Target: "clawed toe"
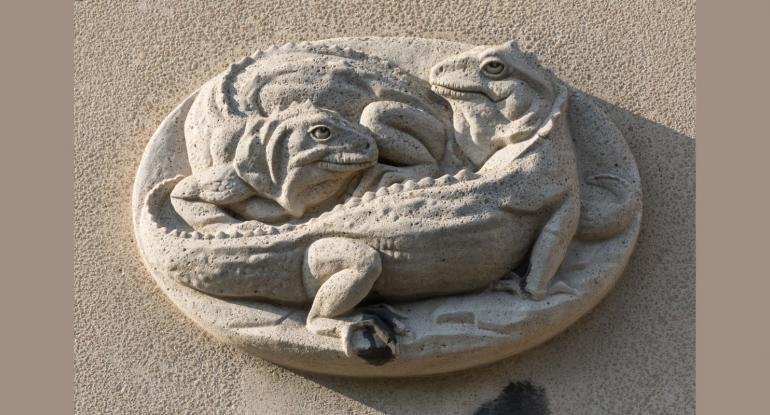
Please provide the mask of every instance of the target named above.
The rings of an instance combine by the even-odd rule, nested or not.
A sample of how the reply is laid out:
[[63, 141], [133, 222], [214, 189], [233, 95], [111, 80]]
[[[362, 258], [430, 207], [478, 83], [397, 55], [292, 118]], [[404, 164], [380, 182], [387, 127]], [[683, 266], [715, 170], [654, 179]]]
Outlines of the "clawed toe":
[[559, 281], [552, 286], [549, 290], [549, 295], [559, 294], [577, 295], [577, 291], [565, 283], [561, 281]]
[[548, 292], [545, 290], [536, 290], [532, 289], [534, 290], [528, 290], [526, 291], [530, 299], [534, 301], [541, 301], [548, 297]]
[[560, 294], [577, 295], [577, 291], [565, 283], [561, 281], [554, 283], [549, 289], [525, 289], [531, 299], [535, 301], [541, 301], [548, 297], [553, 295]]
[[393, 325], [380, 315], [367, 312], [361, 312], [363, 320], [371, 323], [366, 326], [366, 328], [371, 330], [373, 335], [379, 340], [383, 342], [387, 345], [396, 345], [396, 338], [397, 334]]
[[381, 321], [383, 325], [388, 327], [388, 329], [398, 335], [408, 335], [409, 331], [405, 324], [401, 320], [408, 318], [405, 314], [386, 304], [385, 303], [361, 307], [359, 310], [365, 318], [368, 316], [374, 316]]
[[409, 334], [408, 328], [399, 320], [407, 318], [404, 314], [385, 304], [378, 304], [360, 308], [357, 312], [346, 317], [329, 318], [314, 316], [309, 316], [305, 326], [313, 333], [326, 336], [339, 337], [342, 342], [343, 350], [346, 356], [358, 356], [373, 365], [382, 365], [395, 358], [399, 353], [399, 343], [397, 337]]
[[352, 352], [359, 357], [371, 364], [377, 366], [385, 364], [394, 359], [398, 352], [397, 344], [395, 337], [387, 339], [387, 342], [383, 342], [383, 338], [377, 333], [377, 329], [373, 326], [362, 327], [358, 333], [363, 337], [364, 343], [363, 347], [356, 346], [352, 346]]
[[355, 355], [365, 360], [373, 365], [381, 365], [386, 363], [395, 358], [398, 353], [398, 343], [396, 338], [396, 334], [392, 327], [381, 318], [373, 314], [368, 314], [362, 313], [363, 320], [353, 324], [346, 335], [346, 341], [345, 352], [347, 356]]
[[492, 290], [497, 291], [501, 291], [508, 292], [514, 295], [520, 296], [524, 296], [524, 291], [522, 287], [522, 278], [517, 274], [512, 272], [502, 279], [495, 282], [492, 286]]
[[409, 333], [405, 325], [399, 320], [407, 318], [404, 314], [385, 304], [377, 304], [363, 307], [358, 310], [360, 320], [352, 324], [346, 334], [346, 354], [350, 355], [354, 354], [374, 365], [381, 365], [387, 363], [399, 354], [399, 346], [398, 337]]

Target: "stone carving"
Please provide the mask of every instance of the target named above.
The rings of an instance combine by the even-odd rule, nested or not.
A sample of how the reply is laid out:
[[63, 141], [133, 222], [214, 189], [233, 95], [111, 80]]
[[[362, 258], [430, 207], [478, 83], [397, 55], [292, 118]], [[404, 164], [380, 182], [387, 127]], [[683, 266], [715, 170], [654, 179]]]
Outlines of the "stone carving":
[[486, 363], [526, 349], [554, 335], [592, 308], [607, 292], [622, 271], [635, 243], [641, 214], [639, 182], [633, 159], [616, 127], [585, 98], [564, 85], [513, 44], [479, 47], [419, 39], [341, 39], [283, 46], [250, 55], [204, 85], [167, 118], [151, 140], [136, 179], [134, 219], [141, 251], [153, 275], [175, 304], [210, 332], [275, 362], [306, 370], [356, 376], [397, 376], [443, 372]]

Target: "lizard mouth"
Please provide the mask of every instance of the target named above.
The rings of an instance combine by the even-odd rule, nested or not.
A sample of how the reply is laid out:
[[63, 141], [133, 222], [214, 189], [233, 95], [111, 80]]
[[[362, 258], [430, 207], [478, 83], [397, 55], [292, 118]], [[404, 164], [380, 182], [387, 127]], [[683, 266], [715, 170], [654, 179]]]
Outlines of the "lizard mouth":
[[476, 97], [483, 96], [488, 98], [485, 93], [474, 87], [469, 86], [440, 84], [432, 84], [430, 89], [434, 92], [444, 97], [464, 100], [468, 100]]
[[376, 164], [377, 160], [369, 155], [365, 155], [349, 153], [342, 153], [328, 156], [318, 162], [318, 166], [324, 169], [332, 171], [338, 171], [342, 172], [347, 171], [355, 171], [370, 167]]

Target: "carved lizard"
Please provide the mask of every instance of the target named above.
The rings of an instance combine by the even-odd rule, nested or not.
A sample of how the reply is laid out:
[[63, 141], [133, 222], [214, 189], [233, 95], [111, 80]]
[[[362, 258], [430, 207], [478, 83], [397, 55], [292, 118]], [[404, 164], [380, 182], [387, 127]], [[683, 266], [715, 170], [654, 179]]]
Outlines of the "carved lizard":
[[351, 123], [334, 111], [317, 108], [309, 100], [302, 103], [291, 104], [288, 108], [266, 117], [252, 115], [247, 122], [231, 162], [211, 167], [188, 176], [177, 185], [171, 195], [174, 208], [193, 228], [199, 230], [214, 229], [223, 224], [237, 224], [248, 218], [268, 223], [284, 222], [292, 218], [300, 218], [311, 209], [326, 210], [352, 185], [359, 174], [377, 163], [378, 151], [375, 135], [368, 129], [357, 123]]
[[577, 172], [569, 131], [563, 119], [566, 91], [561, 88], [544, 124], [530, 139], [506, 146], [492, 155], [475, 174], [462, 169], [457, 175], [406, 181], [352, 198], [330, 210], [303, 222], [271, 225], [255, 221], [220, 225], [216, 234], [196, 231], [180, 220], [169, 206], [170, 194], [181, 177], [160, 182], [148, 195], [140, 220], [140, 234], [147, 249], [148, 262], [158, 271], [185, 285], [216, 296], [259, 299], [294, 305], [311, 304], [306, 326], [315, 333], [339, 336], [350, 353], [352, 333], [361, 330], [375, 333], [376, 342], [359, 355], [385, 348], [396, 354], [396, 335], [404, 332], [398, 316], [384, 308], [365, 308], [357, 313], [350, 313], [365, 297], [390, 302], [482, 291], [527, 259], [528, 251], [546, 223], [553, 223], [553, 217], [560, 215], [566, 200], [577, 193]]
[[437, 176], [442, 172], [455, 172], [468, 163], [450, 139], [452, 133], [450, 109], [445, 101], [431, 92], [427, 83], [385, 60], [346, 48], [291, 43], [277, 48], [273, 47], [246, 57], [202, 86], [185, 119], [185, 137], [189, 159], [193, 173], [231, 163], [248, 120], [257, 117], [265, 118], [284, 109], [292, 103], [309, 100], [316, 107], [335, 111], [350, 122], [362, 124], [376, 134], [380, 163], [365, 174], [362, 188], [386, 185], [409, 178]]

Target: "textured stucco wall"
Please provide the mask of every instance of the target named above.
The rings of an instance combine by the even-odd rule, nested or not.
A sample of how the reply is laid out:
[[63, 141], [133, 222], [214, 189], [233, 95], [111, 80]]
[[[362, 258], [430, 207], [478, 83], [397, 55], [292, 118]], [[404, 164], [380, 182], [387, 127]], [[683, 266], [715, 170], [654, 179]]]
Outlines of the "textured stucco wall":
[[[685, 414], [694, 412], [694, 258], [695, 2], [540, 1], [491, 3], [477, 0], [403, 2], [303, 1], [230, 2], [226, 1], [84, 1], [74, 2], [75, 58], [75, 392], [77, 413], [336, 413], [469, 414], [499, 395], [508, 382], [527, 381], [544, 391], [552, 414]], [[174, 308], [155, 285], [140, 261], [132, 233], [130, 206], [133, 177], [146, 142], [165, 115], [188, 94], [236, 59], [259, 48], [291, 41], [366, 35], [432, 37], [487, 45], [515, 38], [567, 83], [594, 96], [624, 132], [639, 165], [644, 191], [644, 221], [636, 253], [617, 287], [597, 309], [557, 338], [530, 352], [488, 367], [428, 379], [358, 380], [303, 374], [283, 369], [212, 340]]]

